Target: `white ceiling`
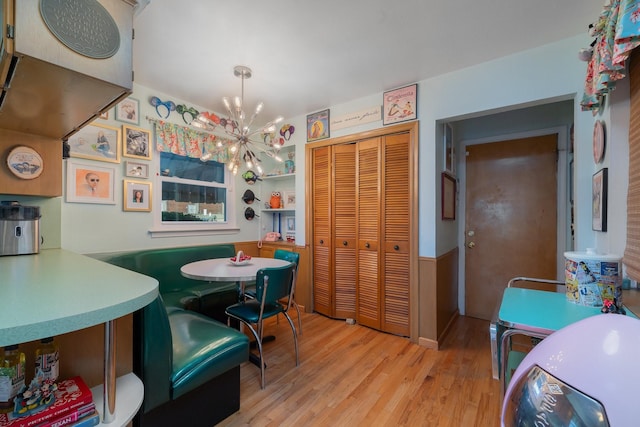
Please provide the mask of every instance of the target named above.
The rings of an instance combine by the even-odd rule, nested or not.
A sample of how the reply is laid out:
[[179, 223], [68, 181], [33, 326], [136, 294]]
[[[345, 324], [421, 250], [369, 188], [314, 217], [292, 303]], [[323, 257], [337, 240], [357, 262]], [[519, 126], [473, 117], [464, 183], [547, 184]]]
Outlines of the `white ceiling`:
[[[282, 115], [287, 118], [303, 115], [335, 105], [573, 36], [587, 33], [588, 25], [596, 20], [602, 9], [603, 0], [401, 0], [394, 1], [370, 0], [234, 0], [225, 2], [213, 0], [152, 0], [135, 18], [134, 62], [135, 82], [220, 113], [224, 112], [220, 97], [240, 95], [241, 80], [233, 75], [234, 65], [246, 65], [253, 69], [253, 77], [245, 82], [245, 103], [248, 111], [261, 100], [265, 102], [264, 121]], [[550, 76], [558, 70], [549, 70]]]

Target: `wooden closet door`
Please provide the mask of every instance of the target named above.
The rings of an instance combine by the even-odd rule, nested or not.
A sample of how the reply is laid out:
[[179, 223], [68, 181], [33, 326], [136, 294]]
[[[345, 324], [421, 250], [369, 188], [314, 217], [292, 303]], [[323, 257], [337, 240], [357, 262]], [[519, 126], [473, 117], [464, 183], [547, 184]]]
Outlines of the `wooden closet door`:
[[331, 180], [330, 147], [323, 147], [312, 150], [312, 161], [313, 185], [312, 192], [313, 214], [313, 255], [314, 259], [313, 268], [313, 283], [314, 311], [329, 316], [333, 316], [333, 289], [332, 282], [333, 272], [331, 254]]
[[381, 289], [382, 293], [382, 323], [381, 327], [383, 331], [405, 336], [409, 336], [409, 314], [410, 228], [410, 175], [409, 152], [410, 136], [407, 132], [385, 137], [384, 143], [383, 176], [382, 230], [384, 243], [383, 243]]
[[379, 270], [379, 257], [378, 250], [380, 243], [380, 153], [379, 149], [381, 138], [373, 138], [358, 142], [357, 155], [357, 188], [358, 234], [357, 271], [357, 314], [356, 319], [359, 324], [377, 329], [381, 328]]
[[356, 186], [356, 169], [355, 165], [356, 151], [356, 144], [333, 146], [333, 186], [334, 204], [333, 216], [334, 231], [333, 242], [334, 252], [333, 256], [334, 264], [335, 318], [356, 318], [356, 210], [355, 206]]

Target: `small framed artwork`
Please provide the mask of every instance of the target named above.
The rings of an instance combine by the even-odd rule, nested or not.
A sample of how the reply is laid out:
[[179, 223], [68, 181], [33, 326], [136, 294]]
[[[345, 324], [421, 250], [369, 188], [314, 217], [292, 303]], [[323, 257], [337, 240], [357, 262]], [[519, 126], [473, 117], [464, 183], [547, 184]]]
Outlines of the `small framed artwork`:
[[294, 191], [283, 191], [284, 208], [287, 209], [294, 209], [295, 207], [296, 200], [296, 196]]
[[284, 216], [285, 226], [285, 232], [288, 233], [294, 233], [295, 231], [295, 216], [286, 216], [285, 218]]
[[71, 160], [67, 160], [67, 165], [66, 202], [78, 203], [115, 204], [114, 188], [115, 176], [115, 167], [105, 167], [80, 163]]
[[122, 101], [117, 104], [115, 108], [115, 119], [121, 122], [130, 123], [130, 124], [139, 125], [139, 100], [132, 98], [128, 97]]
[[453, 142], [453, 132], [452, 127], [449, 123], [445, 123], [443, 131], [444, 135], [443, 145], [444, 147], [444, 159], [445, 171], [450, 173], [451, 175], [455, 176], [455, 163], [456, 159], [455, 150]]
[[456, 182], [455, 178], [446, 172], [442, 172], [442, 193], [441, 197], [442, 201], [442, 220], [455, 220], [456, 202]]
[[329, 125], [330, 121], [330, 111], [331, 110], [328, 109], [308, 115], [307, 116], [307, 142], [311, 142], [324, 139], [329, 138], [330, 132]]
[[150, 131], [140, 128], [123, 125], [123, 156], [147, 160], [151, 160]]
[[69, 136], [68, 142], [70, 149], [70, 157], [82, 158], [107, 162], [120, 163], [120, 130], [117, 128], [97, 123], [93, 123], [84, 127], [70, 137]]
[[126, 211], [150, 212], [152, 205], [152, 195], [151, 190], [152, 186], [151, 182], [147, 182], [131, 180], [124, 180], [123, 195], [123, 210]]
[[383, 125], [387, 125], [412, 120], [417, 118], [417, 83], [404, 87], [388, 91], [383, 93]]
[[595, 231], [607, 231], [607, 214], [608, 172], [608, 168], [604, 168], [593, 175], [592, 182], [592, 229]]
[[129, 161], [125, 161], [125, 176], [130, 177], [149, 178], [149, 165], [144, 163]]

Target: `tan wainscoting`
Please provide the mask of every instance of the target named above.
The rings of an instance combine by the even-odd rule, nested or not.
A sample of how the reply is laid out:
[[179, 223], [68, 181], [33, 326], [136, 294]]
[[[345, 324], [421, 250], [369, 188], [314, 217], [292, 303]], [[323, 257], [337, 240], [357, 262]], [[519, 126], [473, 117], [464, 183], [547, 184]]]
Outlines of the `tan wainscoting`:
[[236, 250], [241, 250], [246, 254], [253, 256], [272, 257], [275, 250], [279, 248], [293, 251], [300, 254], [300, 264], [298, 274], [298, 280], [296, 286], [295, 299], [301, 309], [307, 312], [311, 312], [312, 304], [312, 292], [310, 275], [312, 270], [310, 264], [310, 253], [309, 246], [300, 246], [285, 242], [262, 242], [262, 248], [258, 248], [258, 241], [250, 241], [248, 242], [234, 242]]
[[429, 348], [438, 349], [454, 321], [459, 314], [458, 305], [458, 274], [459, 252], [457, 247], [437, 258], [419, 257], [419, 311], [419, 334], [418, 343], [422, 346]]

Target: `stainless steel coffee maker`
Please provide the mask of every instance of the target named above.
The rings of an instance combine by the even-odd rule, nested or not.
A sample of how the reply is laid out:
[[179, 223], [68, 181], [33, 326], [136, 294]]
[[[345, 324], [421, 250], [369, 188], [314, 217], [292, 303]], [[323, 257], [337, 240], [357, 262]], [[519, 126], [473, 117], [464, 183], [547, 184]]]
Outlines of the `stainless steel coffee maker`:
[[0, 256], [11, 255], [36, 254], [39, 252], [41, 238], [39, 230], [40, 208], [35, 206], [23, 206], [14, 201], [4, 202], [0, 202]]

